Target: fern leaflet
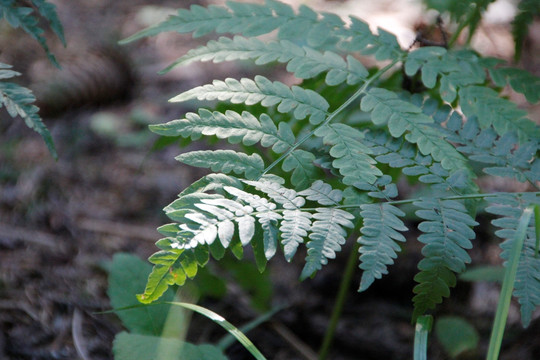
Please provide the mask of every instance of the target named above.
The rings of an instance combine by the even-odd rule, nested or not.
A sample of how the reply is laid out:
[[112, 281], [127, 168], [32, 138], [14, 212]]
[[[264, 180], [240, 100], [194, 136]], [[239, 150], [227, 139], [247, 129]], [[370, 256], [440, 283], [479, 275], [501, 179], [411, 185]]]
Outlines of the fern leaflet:
[[[377, 279], [388, 273], [387, 266], [393, 264], [394, 260], [397, 256], [397, 252], [401, 250], [398, 242], [405, 242], [405, 237], [398, 231], [407, 231], [407, 228], [399, 217], [406, 215], [394, 205], [382, 202], [382, 203], [365, 204], [361, 205], [361, 211], [360, 215], [363, 219], [363, 226], [360, 231], [362, 235], [356, 241], [362, 245], [359, 249], [360, 257], [360, 267], [363, 271], [359, 288], [359, 291], [364, 291]], [[397, 196], [397, 187], [391, 183], [391, 177], [384, 175], [379, 178], [375, 184], [363, 184], [363, 186], [355, 185], [363, 190], [367, 190], [370, 197], [377, 198], [391, 199]]]
[[261, 157], [257, 154], [248, 155], [230, 150], [202, 150], [184, 153], [176, 157], [177, 160], [188, 165], [199, 167], [209, 168], [214, 171], [220, 171], [224, 173], [234, 172], [239, 174], [244, 173], [248, 179], [255, 179], [261, 176], [264, 168], [264, 163]]
[[188, 64], [194, 61], [212, 61], [216, 63], [226, 61], [254, 59], [256, 65], [263, 65], [275, 61], [282, 63], [287, 63], [287, 70], [300, 79], [307, 79], [312, 78], [323, 72], [328, 72], [325, 79], [326, 83], [331, 86], [337, 85], [346, 81], [349, 85], [353, 85], [365, 79], [368, 73], [364, 66], [352, 56], [348, 56], [346, 61], [340, 56], [333, 52], [327, 51], [323, 53], [306, 46], [301, 47], [287, 40], [266, 43], [256, 38], [246, 38], [236, 35], [233, 39], [222, 37], [215, 41], [211, 41], [205, 46], [191, 50], [164, 70], [165, 73], [175, 66], [181, 64]]
[[[50, 51], [45, 38], [43, 35], [44, 31], [39, 25], [39, 19], [33, 14], [34, 10], [30, 7], [19, 6], [15, 0], [2, 0], [0, 3], [0, 18], [5, 18], [8, 23], [14, 28], [21, 28], [38, 42], [45, 51], [49, 60], [57, 67], [60, 67], [55, 57]], [[51, 27], [59, 37], [65, 45], [62, 26], [58, 19], [54, 5], [42, 0], [34, 0], [32, 1], [46, 20], [50, 21]]]
[[243, 103], [247, 105], [251, 105], [259, 103], [266, 107], [277, 105], [277, 110], [282, 113], [292, 112], [295, 118], [301, 120], [310, 115], [310, 122], [315, 125], [320, 123], [326, 118], [329, 105], [325, 99], [313, 90], [307, 90], [297, 86], [290, 88], [281, 82], [275, 81], [273, 82], [262, 76], [258, 75], [254, 80], [244, 78], [239, 81], [234, 79], [229, 78], [224, 81], [214, 80], [213, 84], [209, 84], [191, 89], [171, 99], [170, 102], [180, 102], [193, 99], [206, 100], [216, 100], [223, 101], [227, 100], [234, 104]]
[[463, 204], [454, 200], [429, 199], [425, 198], [414, 202], [414, 205], [420, 208], [415, 214], [424, 220], [417, 228], [424, 233], [419, 236], [419, 241], [425, 244], [422, 250], [424, 257], [418, 264], [420, 271], [414, 278], [419, 284], [412, 291], [416, 294], [413, 299], [415, 309], [413, 313], [414, 319], [423, 314], [429, 309], [434, 308], [437, 304], [442, 302], [442, 297], [449, 297], [449, 287], [455, 286], [456, 280], [454, 273], [459, 273], [465, 270], [465, 265], [471, 261], [466, 249], [472, 249], [471, 241], [475, 236], [475, 232], [470, 228], [478, 224], [468, 213]]
[[[49, 131], [38, 114], [39, 108], [32, 104], [36, 101], [33, 93], [29, 89], [16, 84], [15, 83], [0, 81], [0, 107], [4, 106], [11, 117], [20, 116], [25, 122], [27, 126], [41, 135], [49, 151], [56, 160], [58, 157], [53, 141], [52, 137]], [[0, 79], [7, 79], [21, 74], [11, 70], [11, 66], [6, 64], [0, 63]]]

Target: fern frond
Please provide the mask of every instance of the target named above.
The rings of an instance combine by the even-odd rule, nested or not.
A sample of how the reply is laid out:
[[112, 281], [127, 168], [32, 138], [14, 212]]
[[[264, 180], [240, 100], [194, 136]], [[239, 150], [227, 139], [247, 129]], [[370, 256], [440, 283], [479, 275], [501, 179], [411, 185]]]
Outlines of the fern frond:
[[227, 139], [230, 143], [234, 144], [242, 142], [245, 145], [249, 146], [260, 142], [262, 146], [267, 147], [272, 146], [272, 150], [278, 153], [282, 153], [295, 144], [295, 137], [288, 123], [284, 122], [279, 123], [279, 129], [268, 115], [262, 114], [259, 119], [255, 118], [250, 112], [245, 111], [240, 114], [230, 110], [226, 111], [225, 114], [216, 111], [212, 112], [205, 109], [199, 109], [199, 114], [191, 113], [187, 113], [184, 119], [171, 121], [167, 123], [155, 125], [150, 125], [150, 130], [160, 135], [167, 136], [175, 136], [190, 137], [194, 140], [200, 138], [201, 135], [208, 136], [216, 136], [220, 139]]
[[458, 151], [468, 154], [470, 159], [482, 163], [488, 164], [491, 166], [484, 166], [483, 171], [489, 175], [514, 178], [521, 182], [528, 181], [533, 185], [540, 180], [540, 173], [531, 170], [534, 168], [540, 166], [540, 161], [536, 158], [536, 154], [540, 147], [540, 142], [536, 139], [532, 139], [524, 143], [517, 147], [518, 139], [515, 132], [509, 132], [499, 137], [492, 127], [480, 131], [477, 121], [473, 118], [463, 124], [459, 118], [453, 118], [447, 122], [447, 129], [452, 132], [447, 139], [457, 144]]
[[540, 136], [540, 129], [530, 120], [526, 118], [527, 112], [518, 108], [516, 104], [508, 100], [499, 97], [497, 93], [493, 90], [485, 87], [475, 86], [469, 86], [459, 90], [459, 95], [461, 99], [460, 103], [464, 114], [468, 118], [477, 117], [479, 126], [484, 129], [492, 125], [498, 135], [503, 135], [509, 131], [516, 131], [521, 141]]
[[300, 276], [301, 281], [311, 276], [317, 271], [321, 269], [323, 265], [327, 265], [328, 259], [334, 259], [336, 252], [341, 250], [341, 246], [345, 244], [347, 232], [344, 228], [353, 228], [354, 224], [350, 221], [354, 219], [353, 215], [341, 209], [333, 208], [316, 208], [317, 212], [312, 215], [313, 221], [311, 228], [311, 232], [309, 235], [310, 240], [307, 244], [307, 251], [306, 262]]
[[320, 46], [328, 42], [334, 30], [343, 26], [343, 22], [337, 15], [329, 14], [323, 14], [322, 18], [308, 6], [301, 5], [297, 14], [290, 6], [275, 0], [266, 0], [264, 5], [228, 1], [225, 7], [211, 5], [206, 8], [196, 5], [192, 5], [189, 10], [185, 9], [178, 10], [178, 14], [155, 26], [143, 30], [124, 40], [124, 44], [144, 37], [154, 36], [162, 32], [175, 31], [179, 33], [193, 33], [193, 37], [199, 37], [214, 31], [220, 33], [242, 34], [247, 37], [262, 35], [278, 29], [278, 38], [283, 39], [294, 39], [300, 36], [306, 37], [310, 46]]
[[450, 292], [449, 288], [455, 286], [456, 279], [454, 273], [459, 273], [465, 270], [465, 265], [472, 260], [465, 250], [472, 248], [471, 240], [475, 238], [475, 232], [470, 228], [478, 224], [468, 213], [464, 205], [458, 201], [429, 198], [424, 198], [412, 203], [421, 209], [416, 211], [416, 215], [425, 221], [419, 224], [418, 229], [423, 232], [419, 237], [419, 241], [425, 244], [422, 250], [424, 257], [418, 264], [419, 272], [414, 278], [419, 284], [412, 290], [416, 294], [413, 299], [414, 305], [413, 319], [415, 319], [442, 302], [442, 297], [448, 297]]
[[329, 153], [333, 158], [332, 166], [337, 169], [343, 177], [343, 183], [347, 185], [352, 185], [358, 181], [364, 181], [368, 183], [374, 183], [378, 177], [382, 175], [381, 171], [375, 167], [376, 162], [370, 155], [372, 152], [370, 148], [364, 145], [361, 141], [364, 137], [364, 134], [348, 125], [336, 123], [338, 124], [328, 124], [317, 129], [315, 135], [322, 138], [324, 144], [331, 146]]
[[[33, 104], [36, 100], [31, 90], [14, 83], [0, 81], [0, 107], [4, 106], [11, 117], [20, 116], [25, 122], [27, 126], [37, 132], [43, 139], [49, 151], [56, 160], [58, 157], [53, 141], [52, 137], [49, 131], [38, 114], [39, 108]], [[20, 75], [20, 73], [10, 70], [11, 66], [6, 64], [0, 63], [0, 79], [6, 79]]]
[[[356, 240], [361, 245], [359, 249], [360, 259], [359, 268], [363, 270], [360, 285], [358, 291], [365, 291], [376, 279], [380, 279], [383, 275], [388, 273], [387, 266], [393, 264], [393, 259], [397, 258], [397, 253], [400, 249], [398, 242], [404, 242], [406, 238], [397, 231], [407, 231], [408, 229], [399, 218], [406, 215], [394, 205], [382, 202], [370, 204], [364, 204], [360, 206], [361, 209], [360, 216], [363, 220], [363, 225], [360, 230], [361, 236]], [[379, 199], [390, 200], [398, 195], [397, 187], [392, 182], [392, 178], [387, 175], [382, 175], [373, 185], [362, 181], [355, 184], [356, 188], [366, 191], [368, 196], [374, 199]]]
[[205, 46], [193, 49], [162, 71], [163, 74], [179, 64], [188, 64], [195, 61], [212, 61], [216, 63], [227, 61], [253, 59], [257, 65], [262, 65], [276, 61], [282, 63], [287, 63], [286, 69], [300, 79], [307, 79], [312, 78], [323, 72], [327, 72], [325, 80], [327, 84], [331, 86], [338, 85], [346, 81], [350, 86], [358, 83], [367, 77], [368, 73], [364, 66], [352, 56], [348, 56], [346, 61], [336, 53], [328, 51], [321, 52], [306, 46], [301, 47], [288, 40], [266, 43], [256, 38], [246, 38], [236, 35], [233, 39], [222, 37], [216, 41], [212, 40]]
[[[520, 255], [514, 288], [514, 294], [518, 299], [521, 306], [521, 314], [523, 325], [528, 326], [531, 320], [533, 311], [540, 305], [540, 259], [535, 252], [536, 240], [534, 221], [532, 221], [527, 230], [525, 241]], [[485, 198], [491, 204], [486, 209], [486, 211], [499, 217], [493, 220], [492, 224], [500, 229], [495, 232], [497, 236], [505, 240], [500, 246], [502, 250], [501, 257], [505, 260], [509, 259], [511, 249], [515, 239], [515, 233], [521, 216], [524, 210], [529, 206], [535, 204], [540, 204], [540, 199], [537, 193], [528, 193], [521, 196], [517, 196], [513, 194], [501, 194], [497, 196]]]
[[327, 101], [320, 95], [314, 91], [296, 86], [290, 88], [286, 85], [278, 81], [273, 82], [262, 76], [258, 75], [254, 80], [244, 78], [239, 81], [238, 80], [229, 78], [224, 81], [214, 80], [213, 83], [197, 87], [187, 91], [171, 99], [170, 102], [180, 102], [193, 99], [204, 100], [210, 100], [229, 101], [234, 104], [243, 103], [247, 105], [253, 105], [259, 103], [266, 107], [277, 105], [277, 110], [282, 113], [292, 113], [296, 119], [301, 120], [310, 115], [310, 122], [315, 125], [320, 123], [326, 118], [329, 105]]
[[[50, 51], [45, 38], [43, 35], [44, 31], [39, 25], [39, 20], [33, 13], [33, 9], [29, 7], [24, 7], [19, 5], [13, 0], [3, 0], [0, 4], [0, 18], [4, 18], [13, 28], [21, 28], [38, 42], [45, 51], [49, 60], [57, 67], [61, 68], [54, 56]], [[42, 7], [38, 9], [45, 12], [45, 16], [49, 15], [53, 15], [53, 18], [47, 18], [58, 31], [58, 26], [61, 26], [56, 16], [54, 5], [46, 3], [43, 1], [35, 1], [36, 5]], [[63, 35], [59, 38], [63, 39]]]
[[231, 150], [202, 150], [189, 152], [179, 155], [174, 159], [191, 166], [209, 168], [213, 171], [219, 171], [225, 173], [233, 172], [239, 174], [244, 173], [247, 179], [255, 179], [262, 175], [264, 168], [264, 163], [262, 158], [257, 153], [249, 155]]
[[360, 286], [358, 291], [364, 291], [377, 279], [388, 273], [387, 266], [393, 264], [394, 260], [397, 256], [397, 252], [401, 250], [397, 242], [405, 242], [405, 237], [397, 231], [407, 231], [407, 228], [399, 217], [403, 217], [406, 214], [393, 205], [385, 203], [376, 203], [374, 204], [365, 204], [361, 206], [361, 215], [364, 224], [361, 230], [362, 236], [358, 238], [358, 242], [362, 245], [359, 250], [360, 255], [360, 263], [359, 267], [363, 270]]
[[434, 122], [432, 118], [424, 114], [420, 108], [409, 102], [399, 99], [395, 93], [384, 89], [376, 88], [371, 88], [361, 102], [361, 109], [367, 112], [371, 112], [371, 120], [376, 125], [382, 125], [386, 124], [390, 133], [393, 137], [401, 137], [404, 133], [406, 141], [416, 144], [421, 152], [425, 155], [429, 154], [447, 170], [456, 170], [465, 167], [466, 162], [464, 158], [452, 145], [442, 138], [442, 133], [436, 128], [429, 125]]

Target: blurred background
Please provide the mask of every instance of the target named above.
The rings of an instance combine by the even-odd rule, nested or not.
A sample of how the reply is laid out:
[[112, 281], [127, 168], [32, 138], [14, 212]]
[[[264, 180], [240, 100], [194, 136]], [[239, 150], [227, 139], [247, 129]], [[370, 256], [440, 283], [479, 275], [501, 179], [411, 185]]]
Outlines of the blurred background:
[[[117, 41], [166, 18], [180, 7], [225, 3], [220, 0], [181, 1], [107, 0], [80, 1], [54, 0], [68, 41], [65, 49], [52, 34], [46, 34], [51, 49], [62, 66], [62, 71], [51, 66], [39, 44], [21, 31], [0, 22], [0, 62], [12, 64], [22, 75], [17, 82], [34, 90], [44, 121], [52, 133], [60, 158], [55, 163], [41, 139], [18, 119], [12, 119], [0, 108], [0, 359], [112, 359], [112, 341], [123, 326], [115, 315], [97, 313], [111, 308], [107, 294], [107, 265], [115, 253], [127, 252], [145, 259], [156, 250], [154, 242], [161, 237], [154, 229], [168, 221], [161, 211], [183, 189], [206, 172], [184, 166], [173, 159], [183, 150], [176, 144], [169, 145], [148, 130], [148, 125], [173, 120], [197, 109], [198, 103], [170, 104], [167, 100], [185, 90], [218, 79], [264, 73], [267, 77], [291, 83], [296, 82], [279, 68], [256, 68], [240, 63], [197, 63], [160, 75], [156, 73], [205, 40], [169, 32], [120, 47]], [[239, 326], [274, 304], [284, 303], [290, 306], [248, 334], [255, 344], [272, 359], [312, 359], [327, 326], [348, 249], [322, 271], [314, 279], [297, 284], [301, 264], [287, 264], [278, 257], [270, 262], [269, 274], [257, 275], [250, 281], [264, 284], [257, 288], [238, 279], [257, 271], [251, 263], [224, 266], [224, 279], [209, 286], [222, 289], [203, 297], [203, 303]], [[414, 331], [410, 319], [413, 278], [420, 255], [418, 245], [412, 244], [384, 278], [366, 293], [356, 294], [357, 280], [353, 283], [329, 359], [411, 359]], [[315, 9], [345, 16], [353, 15], [396, 34], [403, 48], [408, 48], [418, 33], [434, 22], [437, 13], [425, 10], [421, 1], [286, 0], [295, 7], [304, 3]], [[498, 296], [497, 284], [491, 283], [460, 283], [440, 309], [441, 314], [464, 315], [475, 324], [482, 340], [477, 350], [460, 356], [471, 359], [482, 358]], [[516, 1], [500, 0], [492, 4], [471, 44], [478, 52], [512, 61], [513, 42], [509, 24], [516, 12]], [[540, 359], [540, 322], [537, 317], [526, 331], [520, 327], [518, 309], [513, 307], [501, 359]], [[540, 19], [534, 20], [520, 66], [540, 76]], [[498, 264], [499, 244], [489, 229], [484, 229], [470, 255], [482, 264]], [[213, 342], [223, 334], [213, 323], [193, 317], [187, 337], [191, 342]], [[480, 179], [489, 191], [524, 191], [520, 184], [487, 178]], [[507, 95], [530, 111], [532, 119], [540, 119], [540, 106], [529, 106], [522, 97], [508, 91]], [[432, 359], [450, 358], [434, 337], [430, 349]], [[235, 344], [227, 352], [231, 359], [250, 359], [249, 354]], [[189, 148], [206, 146], [202, 141]]]

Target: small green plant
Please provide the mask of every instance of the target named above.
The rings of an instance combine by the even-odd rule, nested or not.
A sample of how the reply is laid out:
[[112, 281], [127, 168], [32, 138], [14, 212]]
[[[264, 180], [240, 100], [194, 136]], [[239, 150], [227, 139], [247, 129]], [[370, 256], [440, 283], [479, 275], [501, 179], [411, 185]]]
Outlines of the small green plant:
[[[63, 28], [58, 18], [56, 11], [56, 6], [44, 0], [33, 0], [29, 1], [11, 0], [0, 0], [0, 19], [5, 19], [10, 26], [14, 28], [20, 28], [37, 41], [43, 48], [52, 64], [58, 67], [60, 67], [54, 56], [49, 49], [44, 35], [44, 30], [39, 26], [40, 18], [43, 18], [65, 46], [65, 40], [63, 32]], [[31, 90], [12, 82], [6, 82], [5, 79], [9, 79], [21, 75], [19, 72], [11, 70], [12, 66], [8, 64], [0, 63], [0, 99], [0, 107], [4, 106], [11, 117], [15, 117], [20, 116], [25, 122], [27, 126], [41, 135], [53, 157], [58, 158], [51, 135], [47, 128], [44, 124], [38, 112], [39, 108], [32, 104], [35, 102], [35, 98]]]
[[[173, 222], [157, 229], [165, 236], [155, 244], [160, 250], [148, 259], [154, 266], [139, 301], [146, 304], [156, 301], [172, 285], [182, 285], [208, 262], [210, 255], [219, 261], [229, 249], [240, 260], [244, 247], [251, 246], [260, 271], [280, 251], [289, 262], [303, 245], [308, 249], [300, 280], [314, 276], [349, 240], [357, 243], [351, 256], [358, 259], [362, 274], [359, 291], [366, 291], [374, 281], [387, 274], [406, 239], [403, 233], [407, 231], [400, 205], [413, 205], [420, 220], [418, 241], [424, 245], [414, 290], [412, 322], [416, 324], [415, 358], [424, 358], [432, 310], [446, 298], [471, 259], [466, 251], [473, 247], [476, 207], [483, 199], [487, 204], [486, 211], [496, 216], [492, 223], [502, 241], [502, 260], [512, 262], [515, 279], [505, 283], [505, 291], [513, 292], [520, 304], [523, 324], [527, 326], [536, 307], [540, 304], [540, 259], [538, 254], [540, 221], [522, 217], [540, 204], [539, 192], [511, 193], [483, 193], [474, 181], [478, 175], [473, 168], [490, 175], [515, 179], [537, 190], [540, 182], [539, 139], [540, 129], [517, 105], [499, 94], [507, 85], [534, 104], [540, 99], [540, 79], [523, 70], [506, 66], [502, 60], [484, 57], [469, 48], [456, 45], [461, 32], [468, 27], [470, 39], [489, 1], [452, 2], [439, 10], [451, 12], [458, 29], [442, 44], [402, 50], [394, 35], [379, 28], [376, 35], [365, 22], [352, 16], [348, 24], [336, 15], [316, 12], [303, 4], [297, 11], [277, 0], [266, 0], [264, 5], [228, 1], [225, 7], [193, 5], [162, 23], [131, 36], [125, 43], [166, 31], [192, 33], [196, 38], [213, 32], [229, 34], [190, 51], [165, 70], [196, 61], [222, 61], [250, 60], [259, 65], [278, 62], [303, 83], [293, 86], [258, 75], [252, 78], [217, 80], [181, 93], [169, 101], [176, 102], [196, 100], [218, 102], [216, 110], [201, 109], [182, 118], [150, 127], [157, 134], [196, 140], [202, 137], [215, 137], [238, 145], [236, 150], [200, 150], [183, 153], [176, 158], [182, 163], [215, 171], [188, 186], [164, 211]], [[398, 179], [404, 178], [424, 186], [422, 197], [399, 199]], [[387, 65], [366, 70], [357, 55], [371, 56]], [[414, 93], [403, 87], [413, 77], [422, 84]], [[257, 37], [276, 30], [277, 40], [263, 40]], [[330, 343], [326, 341], [319, 355], [324, 359]], [[498, 323], [493, 327], [502, 332], [505, 323]], [[435, 8], [442, 2], [428, 1]]]

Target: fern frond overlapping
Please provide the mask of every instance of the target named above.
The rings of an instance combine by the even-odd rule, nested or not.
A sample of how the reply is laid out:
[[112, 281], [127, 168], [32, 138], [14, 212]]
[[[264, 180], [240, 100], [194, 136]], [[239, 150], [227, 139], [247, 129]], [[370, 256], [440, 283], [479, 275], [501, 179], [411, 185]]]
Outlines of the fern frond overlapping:
[[[528, 326], [531, 320], [533, 311], [540, 305], [540, 258], [536, 252], [536, 238], [534, 221], [532, 221], [527, 230], [526, 236], [519, 260], [514, 289], [514, 294], [517, 298], [521, 306], [521, 310], [522, 322], [524, 326]], [[487, 212], [499, 216], [491, 223], [500, 229], [494, 233], [499, 237], [505, 240], [500, 246], [502, 250], [501, 256], [504, 260], [508, 260], [515, 239], [515, 235], [521, 215], [527, 207], [534, 204], [539, 205], [540, 199], [537, 194], [529, 193], [518, 197], [513, 194], [501, 194], [497, 196], [486, 198], [490, 205], [486, 209]]]
[[405, 62], [405, 71], [408, 76], [412, 76], [421, 70], [421, 79], [424, 85], [430, 89], [435, 87], [440, 77], [439, 90], [442, 99], [450, 103], [459, 98], [459, 103], [464, 114], [469, 119], [475, 117], [482, 129], [493, 126], [499, 135], [503, 135], [509, 131], [516, 131], [522, 141], [538, 136], [539, 132], [534, 123], [526, 118], [527, 112], [520, 109], [512, 102], [499, 96], [497, 92], [483, 85], [486, 79], [486, 70], [488, 70], [493, 82], [498, 86], [504, 86], [508, 83], [513, 87], [515, 91], [523, 93], [528, 100], [537, 101], [540, 90], [540, 78], [533, 75], [523, 70], [496, 67], [494, 62], [489, 59], [481, 59], [473, 52], [468, 50], [454, 51], [448, 51], [441, 47], [422, 47], [410, 53]]
[[[222, 256], [226, 248], [238, 254], [240, 250], [232, 247], [252, 245], [256, 257], [262, 256], [267, 261], [277, 253], [279, 242], [283, 247], [284, 255], [287, 260], [291, 260], [300, 244], [307, 242], [308, 256], [300, 278], [309, 277], [331, 259], [344, 243], [348, 228], [352, 228], [354, 216], [346, 211], [338, 208], [343, 198], [342, 192], [321, 181], [314, 182], [311, 187], [301, 192], [284, 187], [271, 177], [273, 181], [263, 178], [257, 181], [243, 180], [245, 184], [252, 186], [264, 194], [267, 198], [242, 190], [236, 179], [225, 175], [209, 175], [199, 181], [198, 185], [184, 193], [165, 209], [166, 214], [175, 222], [161, 227], [157, 230], [167, 237], [157, 242], [161, 250], [150, 260], [156, 265], [154, 272], [150, 276], [145, 293], [140, 297], [141, 301], [150, 302], [158, 298], [166, 289], [168, 285], [181, 284], [196, 273], [197, 265], [203, 261], [194, 256], [201, 251], [209, 251], [215, 256]], [[317, 202], [321, 207], [309, 210], [303, 210], [306, 200]], [[255, 238], [258, 231], [262, 231], [262, 247], [258, 248], [255, 243]], [[213, 190], [215, 194], [208, 194], [201, 191]]]
[[383, 173], [375, 166], [376, 162], [370, 155], [373, 151], [360, 141], [364, 138], [364, 134], [348, 125], [337, 123], [323, 126], [317, 129], [315, 135], [323, 139], [323, 143], [330, 146], [329, 154], [333, 159], [332, 166], [337, 169], [343, 177], [343, 183], [347, 185], [352, 185], [359, 181], [364, 181], [371, 184], [375, 182], [377, 178]]
[[435, 121], [421, 111], [423, 110], [412, 103], [399, 99], [395, 93], [384, 89], [371, 88], [361, 102], [361, 109], [367, 112], [371, 112], [371, 119], [375, 125], [387, 125], [389, 131], [392, 136], [397, 138], [404, 135], [406, 140], [417, 145], [420, 151], [425, 155], [429, 154], [437, 161], [441, 163], [444, 168], [451, 171], [460, 169], [465, 167], [466, 161], [464, 157], [448, 142], [442, 137], [442, 133], [435, 127], [429, 125]]
[[540, 179], [540, 162], [536, 156], [537, 153], [540, 148], [540, 141], [536, 138], [532, 138], [528, 141], [517, 146], [518, 140], [518, 135], [514, 132], [510, 131], [499, 137], [492, 127], [482, 130], [479, 128], [477, 120], [474, 118], [469, 119], [466, 123], [462, 123], [461, 117], [451, 117], [446, 124], [449, 135], [448, 139], [457, 145], [457, 150], [465, 154], [472, 160], [489, 165], [482, 168], [484, 172], [491, 175], [514, 178], [521, 182], [528, 181], [535, 186]]

